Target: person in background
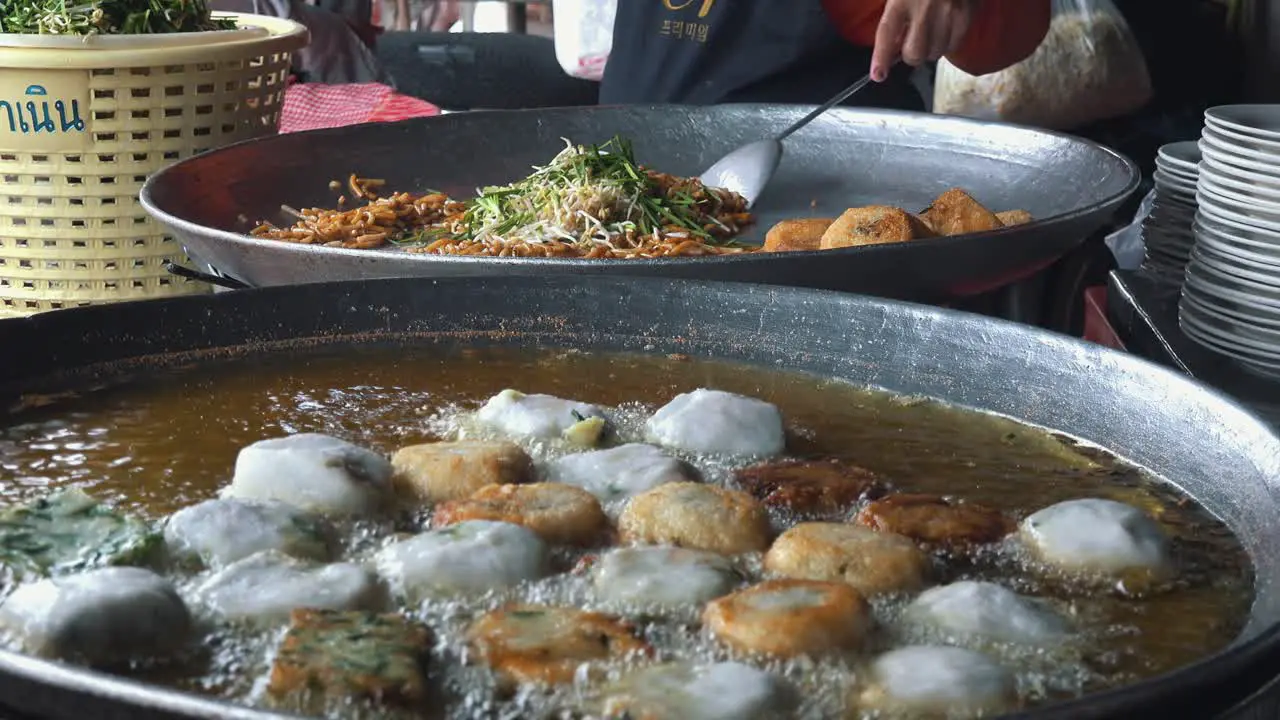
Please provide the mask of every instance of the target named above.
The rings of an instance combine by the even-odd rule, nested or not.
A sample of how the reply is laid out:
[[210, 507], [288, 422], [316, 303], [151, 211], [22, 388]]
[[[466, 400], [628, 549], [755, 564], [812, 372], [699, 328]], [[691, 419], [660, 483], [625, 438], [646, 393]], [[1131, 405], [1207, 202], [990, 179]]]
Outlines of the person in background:
[[399, 31], [415, 30], [421, 32], [447, 32], [462, 18], [458, 0], [394, 0], [394, 2], [384, 2], [384, 8], [389, 5], [394, 14], [389, 18], [384, 17], [384, 21], [390, 19], [388, 29]]
[[361, 32], [371, 12], [368, 0], [323, 0], [322, 6], [308, 4], [305, 0], [211, 0], [212, 10], [239, 12], [291, 19], [306, 26], [310, 34], [310, 44], [293, 56], [293, 72], [299, 81], [331, 84], [376, 82], [392, 85], [392, 79], [371, 50], [372, 37], [362, 37]]
[[694, 0], [621, 0], [618, 4], [612, 48], [600, 89], [601, 104], [762, 102], [812, 104], [824, 102], [860, 76], [870, 73], [877, 82], [849, 99], [851, 104], [911, 110], [924, 110], [923, 100], [909, 80], [913, 67], [944, 57], [968, 73], [979, 75], [999, 71], [1031, 55], [1047, 33], [1051, 11], [1049, 0]]

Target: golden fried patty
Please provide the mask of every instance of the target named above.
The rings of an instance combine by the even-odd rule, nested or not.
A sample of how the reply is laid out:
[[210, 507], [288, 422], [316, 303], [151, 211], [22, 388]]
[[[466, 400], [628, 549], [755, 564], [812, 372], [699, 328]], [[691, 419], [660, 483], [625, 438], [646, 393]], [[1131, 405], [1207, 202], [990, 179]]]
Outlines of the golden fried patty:
[[764, 252], [807, 251], [820, 250], [823, 233], [835, 222], [835, 218], [798, 218], [780, 221], [767, 232], [763, 248]]
[[765, 556], [765, 569], [772, 573], [791, 578], [844, 582], [868, 597], [885, 593], [913, 591], [923, 587], [930, 563], [928, 556], [911, 540], [903, 536], [875, 531], [851, 524], [810, 522], [798, 524], [781, 535]]
[[943, 236], [950, 236], [981, 232], [988, 232], [1004, 226], [993, 212], [983, 206], [962, 189], [953, 188], [940, 195], [921, 215], [924, 222], [936, 233]]
[[426, 663], [432, 644], [432, 635], [426, 627], [397, 615], [310, 609], [299, 609], [292, 612], [290, 625], [271, 668], [268, 691], [276, 699], [294, 697], [309, 691], [334, 700], [368, 699], [383, 704], [401, 707], [419, 707], [427, 699]]
[[768, 547], [770, 529], [767, 514], [763, 506], [746, 493], [694, 482], [676, 482], [665, 484], [634, 497], [619, 518], [618, 529], [622, 542], [632, 544], [669, 545], [678, 547], [710, 551], [727, 555], [763, 551]]
[[710, 602], [703, 612], [703, 625], [721, 642], [740, 652], [786, 657], [820, 654], [859, 646], [872, 626], [872, 615], [869, 605], [860, 593], [845, 583], [807, 580], [769, 580]]
[[495, 673], [500, 686], [506, 689], [525, 684], [554, 685], [572, 682], [578, 667], [585, 663], [602, 662], [638, 655], [647, 657], [653, 649], [637, 636], [631, 625], [615, 616], [572, 608], [535, 605], [516, 605], [486, 613], [475, 621], [467, 632], [467, 640], [470, 646]]
[[464, 440], [466, 441], [428, 443], [401, 448], [392, 456], [393, 486], [402, 497], [428, 503], [435, 503], [464, 499], [487, 485], [525, 483], [532, 474], [532, 461], [521, 447], [511, 442]]
[[825, 249], [904, 242], [934, 236], [929, 226], [920, 218], [899, 208], [884, 206], [868, 206], [849, 209], [827, 228], [821, 239], [820, 248]]
[[609, 521], [595, 496], [579, 487], [556, 483], [534, 483], [525, 485], [492, 485], [482, 488], [466, 499], [444, 503], [437, 507], [432, 520], [434, 526], [441, 527], [469, 520], [491, 520], [521, 525], [535, 531], [548, 543], [589, 547], [600, 542], [608, 535]]
[[997, 219], [1006, 227], [1015, 226], [1029, 223], [1033, 221], [1033, 216], [1025, 210], [1011, 210], [997, 213], [996, 214]]
[[870, 503], [857, 515], [855, 522], [870, 529], [898, 534], [935, 546], [953, 547], [996, 542], [1015, 530], [1013, 522], [999, 511], [982, 505], [950, 501], [940, 496], [921, 494], [893, 494]]
[[762, 463], [736, 471], [735, 481], [738, 486], [768, 506], [786, 510], [806, 517], [833, 517], [849, 512], [856, 503], [866, 497], [875, 497], [883, 492], [883, 485], [872, 472], [837, 458], [817, 460], [786, 460]]

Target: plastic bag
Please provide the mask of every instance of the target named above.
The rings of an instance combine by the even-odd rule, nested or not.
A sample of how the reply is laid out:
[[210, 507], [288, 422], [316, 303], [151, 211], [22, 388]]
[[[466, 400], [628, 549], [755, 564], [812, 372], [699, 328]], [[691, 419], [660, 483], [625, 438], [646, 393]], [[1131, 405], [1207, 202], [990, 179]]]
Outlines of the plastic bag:
[[1110, 0], [1053, 0], [1050, 28], [1039, 48], [1026, 60], [1002, 71], [982, 76], [971, 76], [943, 59], [938, 64], [934, 95], [934, 112], [1062, 130], [1069, 130], [1136, 111], [1151, 99], [1153, 92], [1145, 59], [1127, 23]]
[[1120, 270], [1138, 270], [1145, 258], [1145, 244], [1143, 236], [1143, 225], [1153, 209], [1157, 191], [1153, 188], [1142, 200], [1132, 222], [1106, 236], [1104, 241], [1113, 255]]
[[555, 45], [557, 60], [566, 73], [575, 77], [591, 80], [601, 80], [612, 47], [613, 29], [618, 0], [553, 0], [552, 12], [555, 19], [554, 26]]

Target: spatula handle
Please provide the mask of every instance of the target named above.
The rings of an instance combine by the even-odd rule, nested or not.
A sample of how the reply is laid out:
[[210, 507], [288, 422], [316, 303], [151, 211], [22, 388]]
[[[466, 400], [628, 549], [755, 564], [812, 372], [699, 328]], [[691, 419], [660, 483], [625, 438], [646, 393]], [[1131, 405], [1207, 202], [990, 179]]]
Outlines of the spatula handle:
[[843, 102], [862, 89], [871, 82], [871, 75], [867, 74], [834, 97], [815, 109], [798, 121], [783, 131], [777, 136], [777, 140], [781, 141], [808, 124], [817, 117], [833, 107]]

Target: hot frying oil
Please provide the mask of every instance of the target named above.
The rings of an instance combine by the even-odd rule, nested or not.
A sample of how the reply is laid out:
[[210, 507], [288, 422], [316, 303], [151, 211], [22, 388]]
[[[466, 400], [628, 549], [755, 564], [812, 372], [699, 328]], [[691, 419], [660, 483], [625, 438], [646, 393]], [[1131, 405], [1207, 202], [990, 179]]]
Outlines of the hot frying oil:
[[[1030, 703], [1065, 698], [1168, 671], [1223, 648], [1243, 625], [1253, 593], [1249, 559], [1224, 525], [1166, 485], [1102, 452], [1005, 419], [798, 374], [709, 361], [557, 351], [480, 350], [388, 345], [301, 351], [140, 372], [117, 383], [22, 414], [0, 431], [0, 472], [5, 502], [20, 502], [72, 484], [112, 504], [156, 521], [183, 507], [211, 498], [229, 481], [238, 449], [257, 440], [297, 432], [325, 433], [389, 453], [405, 445], [484, 434], [468, 417], [486, 399], [504, 388], [555, 395], [611, 408], [617, 442], [637, 440], [646, 415], [681, 392], [708, 386], [775, 402], [787, 418], [791, 454], [843, 456], [883, 476], [898, 490], [955, 496], [1001, 509], [1019, 518], [1059, 501], [1084, 497], [1109, 498], [1139, 506], [1158, 520], [1172, 536], [1181, 579], [1169, 592], [1137, 600], [1038, 576], [1002, 547], [965, 561], [942, 560], [940, 582], [983, 578], [1047, 600], [1080, 629], [1078, 641], [1040, 650], [999, 644], [982, 647], [1016, 671], [1020, 694]], [[597, 603], [584, 574], [567, 572], [503, 593], [402, 608], [426, 622], [437, 636], [430, 670], [440, 718], [567, 716], [599, 708], [592, 677], [549, 695], [535, 691], [500, 698], [491, 691], [491, 680], [466, 651], [465, 628], [478, 613], [510, 600], [620, 611]], [[180, 663], [137, 672], [145, 678], [245, 702], [264, 702], [263, 679], [283, 629], [250, 631], [209, 623], [199, 648]], [[823, 661], [755, 662], [787, 678], [794, 688], [798, 718], [858, 716], [845, 702], [867, 656], [852, 655]], [[701, 661], [731, 657], [699, 630], [697, 607], [656, 617], [630, 615], [662, 658]], [[889, 598], [873, 603], [881, 627], [871, 649], [950, 639], [930, 636], [897, 622], [904, 599]], [[347, 527], [346, 557], [366, 560], [395, 533], [420, 530], [412, 519]], [[735, 467], [705, 458], [690, 458], [708, 482], [725, 484]], [[561, 443], [524, 443], [539, 465], [568, 451]], [[747, 580], [761, 577], [758, 556], [735, 561]], [[556, 566], [570, 570], [583, 553], [557, 550]], [[175, 576], [181, 591], [190, 596], [201, 576]]]

